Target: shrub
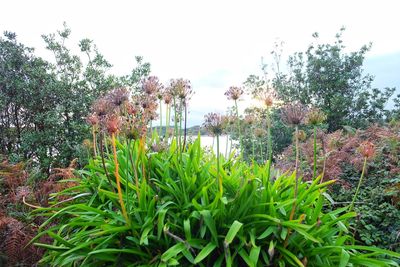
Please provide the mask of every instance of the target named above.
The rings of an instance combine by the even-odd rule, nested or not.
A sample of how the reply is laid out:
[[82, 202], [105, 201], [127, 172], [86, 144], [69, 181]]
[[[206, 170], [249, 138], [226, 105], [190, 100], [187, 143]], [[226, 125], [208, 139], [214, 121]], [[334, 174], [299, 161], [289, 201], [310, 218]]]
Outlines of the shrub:
[[[336, 206], [344, 205], [351, 201], [359, 180], [363, 159], [357, 149], [362, 142], [366, 140], [372, 142], [376, 145], [376, 156], [369, 162], [365, 179], [361, 185], [360, 192], [355, 208], [358, 215], [352, 224], [356, 238], [366, 245], [373, 245], [394, 250], [400, 252], [400, 216], [398, 196], [400, 192], [399, 182], [400, 178], [400, 143], [399, 126], [395, 122], [391, 125], [382, 127], [374, 125], [364, 131], [347, 128], [347, 133], [341, 130], [328, 134], [319, 131], [318, 138], [318, 158], [317, 162], [318, 172], [322, 173], [324, 169], [324, 180], [338, 179], [337, 183], [331, 187], [330, 193], [335, 201], [341, 203]], [[303, 160], [302, 164], [301, 173], [309, 180], [312, 176], [313, 153], [312, 148], [312, 137], [300, 145], [300, 153]], [[294, 148], [290, 145], [285, 151], [278, 164], [284, 171], [293, 168]]]
[[[354, 217], [357, 213], [346, 211], [348, 207], [324, 211], [329, 204], [325, 196], [326, 187], [335, 181], [330, 181], [320, 184], [319, 178], [311, 182], [299, 183], [297, 198], [294, 197], [295, 174], [281, 174], [274, 172], [274, 180], [267, 180], [267, 166], [246, 163], [232, 159], [221, 159], [221, 168], [216, 163], [215, 155], [205, 153], [201, 147], [199, 138], [181, 152], [174, 140], [168, 149], [156, 152], [149, 149], [143, 154], [144, 139], [133, 142], [121, 139], [117, 144], [117, 162], [110, 153], [105, 159], [104, 168], [100, 158], [91, 159], [85, 169], [79, 171], [78, 185], [59, 194], [69, 195], [69, 201], [51, 207], [37, 210], [37, 214], [50, 217], [40, 226], [41, 232], [35, 239], [47, 234], [54, 239], [51, 245], [36, 243], [36, 245], [48, 249], [41, 262], [55, 266], [87, 265], [98, 266], [120, 265], [125, 266], [163, 266], [180, 264], [184, 266], [307, 266], [388, 266], [397, 264], [387, 255], [399, 258], [400, 254], [376, 248], [357, 245], [348, 230], [348, 220]], [[113, 174], [117, 167], [121, 184], [127, 217], [123, 215], [117, 191], [117, 184]], [[223, 193], [218, 189], [217, 172], [223, 182]]]

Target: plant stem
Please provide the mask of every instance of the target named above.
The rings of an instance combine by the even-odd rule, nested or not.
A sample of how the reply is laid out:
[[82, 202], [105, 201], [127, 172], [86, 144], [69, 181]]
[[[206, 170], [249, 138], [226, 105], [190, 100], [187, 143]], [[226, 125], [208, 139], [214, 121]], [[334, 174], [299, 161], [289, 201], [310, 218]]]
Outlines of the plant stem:
[[187, 105], [185, 100], [184, 107], [185, 111], [184, 118], [184, 135], [183, 148], [181, 149], [185, 150], [186, 144], [187, 128]]
[[226, 160], [228, 157], [228, 152], [229, 138], [228, 130], [227, 129], [226, 136], [226, 140], [225, 155]]
[[[133, 162], [132, 154], [129, 148], [129, 152], [128, 150], [130, 161], [134, 172], [135, 178], [136, 190], [138, 201], [139, 206], [140, 204], [140, 197], [139, 182], [137, 168], [137, 164]], [[135, 144], [134, 142], [134, 146], [135, 148]], [[138, 157], [137, 160], [138, 162]]]
[[168, 144], [169, 135], [169, 131], [170, 115], [170, 106], [168, 103], [166, 106], [166, 123], [165, 134], [167, 142]]
[[267, 181], [271, 180], [270, 179], [270, 175], [272, 160], [272, 147], [271, 128], [271, 124], [272, 126], [271, 120], [269, 107], [267, 110], [267, 114], [266, 118], [267, 122], [267, 135], [268, 141], [267, 139], [268, 145], [268, 157], [267, 177]]
[[93, 147], [94, 157], [97, 157], [97, 150], [96, 152], [97, 143], [96, 138], [95, 125], [93, 125], [92, 128], [93, 144]]
[[124, 216], [127, 223], [128, 225], [129, 223], [129, 221], [126, 210], [122, 195], [122, 191], [120, 183], [119, 170], [118, 160], [117, 157], [116, 148], [115, 133], [112, 133], [112, 142], [114, 158], [115, 170], [115, 176], [117, 185], [118, 195], [122, 211], [123, 215]]
[[159, 114], [160, 118], [159, 133], [159, 138], [161, 138], [162, 134], [162, 102], [160, 99], [160, 116]]
[[241, 130], [240, 123], [239, 114], [237, 100], [235, 100], [235, 106], [237, 121], [237, 125], [239, 137], [240, 147], [240, 153], [241, 155], [243, 151], [242, 146], [242, 141]]
[[115, 193], [115, 190], [113, 186], [109, 175], [107, 169], [105, 165], [105, 161], [104, 156], [103, 146], [102, 141], [103, 139], [100, 135], [100, 152], [102, 163], [103, 168], [105, 172], [106, 177], [108, 181], [112, 191]]
[[174, 97], [173, 101], [174, 111], [174, 124], [175, 138], [178, 146], [178, 139], [177, 141], [178, 136], [178, 132], [177, 119], [177, 112], [176, 101]]
[[295, 164], [296, 180], [296, 188], [295, 195], [297, 195], [297, 184], [298, 186], [297, 176], [299, 161], [299, 150], [298, 133], [298, 127], [296, 124], [295, 131]]
[[357, 197], [360, 187], [362, 183], [363, 178], [365, 173], [367, 162], [367, 157], [364, 157], [364, 161], [361, 175], [357, 188], [351, 203], [349, 207], [349, 212], [353, 209], [355, 201]]
[[314, 144], [313, 149], [314, 147], [313, 151], [314, 155], [313, 161], [314, 159], [313, 166], [313, 179], [317, 178], [316, 177], [316, 173], [317, 157], [317, 148], [316, 135], [316, 131], [317, 129], [315, 125], [314, 128]]
[[255, 158], [255, 142], [254, 133], [253, 131], [252, 142], [252, 157], [254, 161]]
[[130, 146], [131, 142], [130, 139], [127, 139], [126, 142], [127, 147], [126, 162], [126, 173], [125, 190], [125, 199], [126, 207], [129, 211], [129, 200], [128, 202], [129, 192], [129, 157]]
[[289, 220], [293, 220], [294, 215], [296, 208], [297, 197], [298, 191], [298, 176], [297, 172], [298, 168], [299, 147], [298, 142], [298, 127], [296, 124], [295, 131], [295, 140], [296, 152], [295, 171], [294, 176], [295, 174], [295, 184], [294, 195], [294, 199], [296, 199], [292, 206], [292, 209], [289, 218]]
[[182, 103], [181, 103], [179, 115], [179, 147], [181, 153], [182, 151]]
[[220, 176], [219, 170], [220, 166], [220, 162], [219, 147], [219, 135], [216, 136], [217, 144], [217, 180], [219, 184], [219, 190], [222, 198], [223, 191], [222, 184], [222, 178]]

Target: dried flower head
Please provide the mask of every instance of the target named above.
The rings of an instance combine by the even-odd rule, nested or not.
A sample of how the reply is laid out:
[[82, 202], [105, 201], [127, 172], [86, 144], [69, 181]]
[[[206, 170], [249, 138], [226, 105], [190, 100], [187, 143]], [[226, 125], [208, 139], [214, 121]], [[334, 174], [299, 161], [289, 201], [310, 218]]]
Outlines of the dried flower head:
[[301, 103], [295, 102], [291, 102], [283, 107], [281, 117], [283, 122], [288, 125], [291, 126], [295, 126], [300, 125], [303, 121], [306, 114], [306, 108]]
[[368, 141], [365, 141], [361, 143], [358, 149], [359, 153], [364, 157], [368, 158], [372, 158], [374, 156], [375, 152], [375, 146], [372, 142]]
[[165, 104], [167, 105], [171, 104], [173, 96], [171, 94], [169, 90], [166, 90], [163, 95], [163, 99]]
[[249, 114], [247, 115], [246, 115], [244, 119], [246, 124], [250, 126], [254, 124], [256, 119], [254, 115]]
[[96, 113], [92, 113], [94, 114], [89, 114], [91, 115], [87, 116], [86, 120], [90, 125], [95, 126], [99, 124], [99, 118]]
[[267, 133], [265, 129], [261, 128], [256, 128], [254, 132], [254, 133], [256, 137], [256, 138], [260, 138], [266, 135]]
[[244, 92], [242, 88], [234, 86], [231, 86], [224, 94], [226, 97], [227, 95], [228, 100], [238, 100], [242, 96]]
[[129, 102], [128, 102], [126, 106], [126, 110], [128, 114], [134, 116], [136, 113], [137, 115], [138, 110], [137, 105], [136, 107], [133, 103]]
[[159, 93], [163, 88], [163, 86], [160, 82], [157, 76], [149, 76], [147, 79], [143, 80], [142, 85], [143, 92], [148, 95], [155, 95]]
[[170, 82], [170, 89], [169, 89], [172, 95], [177, 97], [181, 100], [184, 101], [188, 101], [193, 94], [193, 92], [190, 81], [181, 78], [179, 79], [172, 79]]
[[229, 125], [231, 126], [236, 124], [237, 117], [233, 115], [229, 115], [225, 116], [227, 119]]
[[317, 108], [313, 108], [307, 112], [305, 120], [306, 122], [306, 124], [312, 125], [314, 126], [322, 124], [327, 118], [327, 117], [321, 110]]
[[218, 113], [207, 113], [209, 114], [205, 115], [205, 120], [203, 124], [203, 128], [204, 127], [213, 135], [221, 135], [224, 129], [224, 116]]
[[91, 149], [93, 146], [92, 141], [89, 139], [84, 139], [82, 145], [88, 149]]
[[306, 140], [307, 139], [307, 135], [305, 131], [304, 130], [300, 130], [297, 132], [297, 136], [298, 140], [302, 142]]
[[120, 87], [122, 88], [117, 88], [111, 91], [106, 95], [106, 99], [112, 104], [117, 107], [119, 107], [125, 103], [129, 100], [129, 91], [125, 88]]
[[92, 108], [93, 112], [100, 118], [104, 118], [112, 109], [110, 104], [108, 100], [107, 99], [103, 97], [98, 99], [93, 103]]
[[152, 113], [156, 113], [158, 107], [158, 103], [156, 98], [153, 96], [143, 96], [141, 100], [141, 105], [143, 109], [144, 115], [148, 115]]
[[267, 108], [270, 108], [277, 104], [278, 100], [278, 97], [276, 91], [272, 89], [267, 89], [269, 90], [263, 90], [259, 93], [258, 97]]
[[119, 116], [114, 114], [107, 116], [106, 121], [106, 128], [109, 134], [117, 133], [120, 129], [121, 124], [121, 120]]

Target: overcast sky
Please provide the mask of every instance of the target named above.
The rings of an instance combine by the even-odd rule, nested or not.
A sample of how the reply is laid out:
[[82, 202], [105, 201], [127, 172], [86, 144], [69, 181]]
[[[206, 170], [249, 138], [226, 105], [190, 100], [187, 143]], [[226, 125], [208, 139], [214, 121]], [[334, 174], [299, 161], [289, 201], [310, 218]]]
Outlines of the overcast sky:
[[114, 65], [112, 72], [116, 74], [128, 74], [134, 65], [134, 56], [141, 55], [147, 61], [151, 63], [153, 75], [159, 76], [161, 80], [166, 82], [171, 78], [183, 77], [191, 80], [196, 93], [191, 104], [191, 124], [201, 123], [203, 115], [210, 111], [224, 111], [228, 105], [223, 94], [230, 85], [240, 85], [249, 74], [259, 74], [262, 55], [267, 63], [271, 60], [269, 54], [276, 40], [285, 41], [284, 58], [295, 51], [303, 51], [313, 39], [310, 35], [314, 32], [319, 32], [322, 41], [331, 42], [341, 26], [345, 26], [344, 42], [350, 50], [357, 50], [364, 44], [373, 43], [372, 50], [368, 53], [367, 70], [377, 76], [377, 81], [386, 82], [385, 86], [400, 86], [400, 81], [395, 79], [400, 66], [400, 1], [393, 0], [367, 1], [320, 1], [250, 1], [216, 1], [165, 0], [155, 1], [110, 1], [38, 0], [34, 1], [2, 0], [0, 7], [0, 31], [6, 30], [16, 32], [20, 41], [26, 45], [36, 48], [37, 54], [48, 58], [41, 35], [54, 32], [62, 27], [62, 23], [66, 21], [72, 32], [69, 48], [76, 47], [79, 39], [86, 38], [93, 39], [100, 51]]

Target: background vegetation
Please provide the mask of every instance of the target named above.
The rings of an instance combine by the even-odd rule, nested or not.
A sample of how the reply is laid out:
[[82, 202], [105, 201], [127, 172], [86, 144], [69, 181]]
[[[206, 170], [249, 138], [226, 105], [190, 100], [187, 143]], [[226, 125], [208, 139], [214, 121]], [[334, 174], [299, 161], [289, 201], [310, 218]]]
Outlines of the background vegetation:
[[[187, 128], [189, 100], [193, 92], [189, 80], [173, 79], [166, 88], [150, 72], [150, 64], [137, 57], [132, 72], [122, 77], [110, 74], [111, 65], [101, 54], [90, 39], [79, 41], [80, 55], [75, 55], [67, 45], [71, 30], [65, 25], [61, 31], [42, 36], [46, 47], [55, 57], [51, 62], [36, 56], [33, 49], [18, 42], [15, 33], [6, 32], [0, 41], [0, 232], [0, 264], [34, 264], [42, 257], [42, 263], [56, 266], [76, 264], [109, 265], [170, 265], [271, 266], [394, 266], [399, 257], [400, 227], [399, 195], [400, 187], [400, 96], [393, 97], [394, 88], [371, 89], [372, 76], [363, 72], [364, 59], [371, 45], [364, 46], [355, 52], [347, 52], [341, 38], [342, 28], [333, 44], [311, 44], [306, 51], [290, 56], [285, 67], [281, 65], [282, 48], [278, 44], [272, 53], [275, 59], [271, 76], [263, 66], [263, 75], [250, 75], [243, 88], [232, 86], [226, 94], [233, 105], [225, 117], [220, 114], [207, 114], [205, 125]], [[190, 141], [187, 136], [207, 132], [215, 137], [219, 149], [219, 135], [228, 133], [230, 140], [236, 140], [237, 146], [217, 154], [202, 148], [199, 140]], [[239, 114], [240, 100], [245, 91], [263, 103], [260, 107], [252, 107]], [[365, 141], [372, 144], [375, 154], [366, 160], [359, 151]], [[312, 110], [321, 112], [320, 122], [313, 123], [305, 116]], [[151, 122], [159, 116], [165, 118], [163, 126], [153, 128]], [[387, 109], [387, 101], [393, 98], [394, 109]], [[157, 113], [162, 104], [168, 114]]]

